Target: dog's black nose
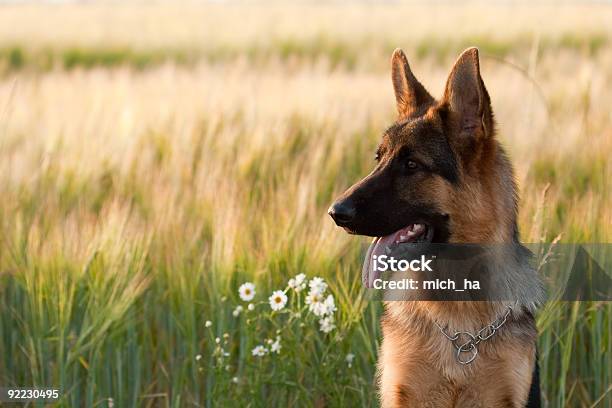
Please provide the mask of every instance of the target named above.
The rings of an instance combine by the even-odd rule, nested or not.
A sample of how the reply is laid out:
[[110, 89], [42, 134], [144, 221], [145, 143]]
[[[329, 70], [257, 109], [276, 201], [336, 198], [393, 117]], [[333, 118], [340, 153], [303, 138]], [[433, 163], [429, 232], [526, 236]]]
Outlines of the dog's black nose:
[[332, 218], [338, 226], [345, 226], [351, 222], [355, 217], [356, 213], [356, 209], [353, 203], [349, 200], [343, 200], [335, 203], [328, 209], [328, 213]]

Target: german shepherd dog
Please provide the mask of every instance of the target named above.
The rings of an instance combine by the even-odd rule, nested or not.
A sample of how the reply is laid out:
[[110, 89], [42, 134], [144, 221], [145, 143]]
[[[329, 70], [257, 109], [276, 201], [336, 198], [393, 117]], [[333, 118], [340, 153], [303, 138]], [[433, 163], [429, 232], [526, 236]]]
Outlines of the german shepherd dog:
[[[462, 53], [452, 68], [441, 100], [437, 102], [414, 76], [403, 51], [396, 49], [392, 56], [392, 81], [399, 115], [397, 120], [384, 134], [376, 153], [377, 164], [371, 173], [351, 187], [330, 207], [329, 212], [336, 224], [352, 234], [375, 237], [368, 254], [379, 253], [383, 244], [440, 243], [503, 243], [520, 247], [517, 224], [518, 199], [511, 163], [495, 136], [495, 123], [489, 96], [480, 73], [478, 49], [470, 48]], [[386, 302], [381, 322], [383, 338], [379, 353], [378, 376], [381, 403], [383, 407], [535, 407], [540, 405], [536, 349], [537, 334], [534, 314], [538, 302], [519, 300], [510, 308], [503, 301], [404, 301]], [[478, 357], [468, 364], [457, 361], [457, 341], [453, 342], [453, 333], [470, 337], [503, 317], [504, 322], [488, 340], [465, 346], [462, 351], [477, 350]], [[502, 278], [518, 285], [533, 269], [519, 269]], [[440, 324], [447, 328], [446, 337]]]

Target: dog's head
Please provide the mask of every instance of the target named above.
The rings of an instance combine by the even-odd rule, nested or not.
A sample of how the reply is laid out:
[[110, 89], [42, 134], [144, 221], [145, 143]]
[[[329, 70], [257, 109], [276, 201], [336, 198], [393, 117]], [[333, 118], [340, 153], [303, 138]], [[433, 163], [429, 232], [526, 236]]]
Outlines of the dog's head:
[[329, 213], [336, 223], [350, 233], [378, 237], [374, 242], [384, 246], [416, 242], [504, 242], [516, 236], [516, 198], [511, 166], [494, 136], [494, 121], [489, 96], [480, 75], [478, 49], [470, 48], [462, 53], [451, 70], [442, 100], [436, 101], [412, 73], [404, 53], [398, 49], [392, 55], [392, 79], [399, 115], [397, 120], [384, 134], [376, 153], [376, 165], [371, 173], [348, 189], [329, 209]]

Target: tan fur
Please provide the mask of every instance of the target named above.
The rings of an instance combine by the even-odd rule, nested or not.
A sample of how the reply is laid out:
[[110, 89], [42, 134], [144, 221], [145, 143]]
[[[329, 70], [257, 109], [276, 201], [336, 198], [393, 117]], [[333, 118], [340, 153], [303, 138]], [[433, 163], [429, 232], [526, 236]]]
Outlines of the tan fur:
[[443, 337], [433, 321], [447, 322], [451, 332], [456, 330], [475, 332], [502, 312], [502, 305], [496, 305], [486, 302], [387, 302], [385, 313], [382, 323], [383, 337], [379, 361], [379, 382], [382, 407], [523, 407], [528, 395], [535, 356], [535, 330], [525, 329], [526, 324], [507, 324], [492, 341], [482, 343], [478, 346], [479, 356], [473, 363], [467, 366], [459, 365], [455, 358], [455, 350], [450, 341]]
[[[516, 224], [518, 199], [511, 165], [495, 136], [495, 124], [489, 96], [480, 75], [478, 51], [472, 47], [461, 54], [450, 73], [442, 100], [436, 101], [415, 77], [403, 52], [397, 49], [392, 56], [392, 79], [399, 119], [384, 134], [376, 153], [377, 168], [347, 190], [328, 211], [337, 223], [351, 233], [383, 237], [413, 223], [430, 223], [433, 243], [504, 244], [512, 249], [510, 255], [484, 259], [488, 269], [484, 279], [509, 299], [517, 299], [505, 324], [493, 336], [477, 345], [478, 356], [470, 365], [459, 364], [454, 344], [441, 333], [436, 323], [446, 327], [449, 334], [459, 332], [474, 334], [505, 314], [509, 305], [503, 302], [416, 301], [427, 291], [422, 288], [408, 294], [388, 289], [383, 296], [388, 300], [382, 321], [383, 338], [378, 367], [382, 407], [524, 407], [529, 395], [535, 360], [536, 327], [533, 315], [542, 293], [536, 274], [523, 258]], [[489, 253], [497, 255], [495, 247]], [[420, 299], [434, 299], [423, 295]]]
[[[440, 333], [435, 322], [447, 325], [449, 332], [464, 331], [474, 333], [504, 313], [507, 304], [487, 302], [458, 302], [396, 301], [386, 302], [382, 326], [383, 337], [378, 365], [380, 394], [382, 407], [520, 407], [526, 405], [535, 359], [536, 329], [532, 314], [520, 308], [515, 308], [508, 322], [493, 338], [478, 345], [478, 356], [472, 364], [465, 366], [458, 363], [452, 343]], [[486, 90], [479, 88], [479, 103], [473, 103], [475, 96], [461, 91], [469, 81], [480, 80], [477, 50], [471, 49], [462, 54], [451, 72], [443, 102], [427, 109], [424, 118], [430, 122], [441, 122], [437, 115], [438, 109], [445, 104], [450, 110], [473, 109], [483, 118], [481, 123], [462, 123], [457, 118], [456, 127], [462, 129], [471, 125], [478, 141], [461, 167], [461, 187], [454, 186], [440, 177], [431, 178], [418, 185], [423, 200], [437, 203], [450, 217], [453, 234], [449, 242], [466, 243], [499, 243], [512, 241], [515, 201], [512, 175], [502, 150], [497, 141], [492, 136], [494, 126]], [[397, 50], [392, 57], [393, 77], [400, 119], [419, 110], [406, 102], [415, 100], [415, 91], [409, 89], [411, 81], [419, 93], [421, 86], [410, 71], [404, 76], [399, 72], [402, 67], [409, 70], [404, 54]], [[462, 157], [464, 147], [459, 139], [452, 147]], [[404, 194], [414, 196], [414, 192], [409, 190]], [[500, 185], [500, 180], [505, 181], [507, 185]]]

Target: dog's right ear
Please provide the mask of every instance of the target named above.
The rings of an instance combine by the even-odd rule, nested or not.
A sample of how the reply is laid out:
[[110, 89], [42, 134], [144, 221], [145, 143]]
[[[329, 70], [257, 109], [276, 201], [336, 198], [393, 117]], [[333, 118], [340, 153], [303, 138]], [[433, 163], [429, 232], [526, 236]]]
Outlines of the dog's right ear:
[[455, 125], [460, 135], [477, 139], [481, 136], [491, 136], [493, 132], [493, 115], [490, 102], [490, 98], [480, 74], [480, 66], [478, 49], [473, 47], [464, 51], [457, 60], [448, 78], [446, 88], [442, 103], [447, 107], [455, 121]]
[[399, 115], [399, 119], [405, 119], [422, 110], [434, 102], [433, 98], [415, 77], [410, 69], [407, 59], [403, 51], [398, 48], [393, 52], [391, 60], [392, 70], [392, 80], [397, 104], [397, 108]]

